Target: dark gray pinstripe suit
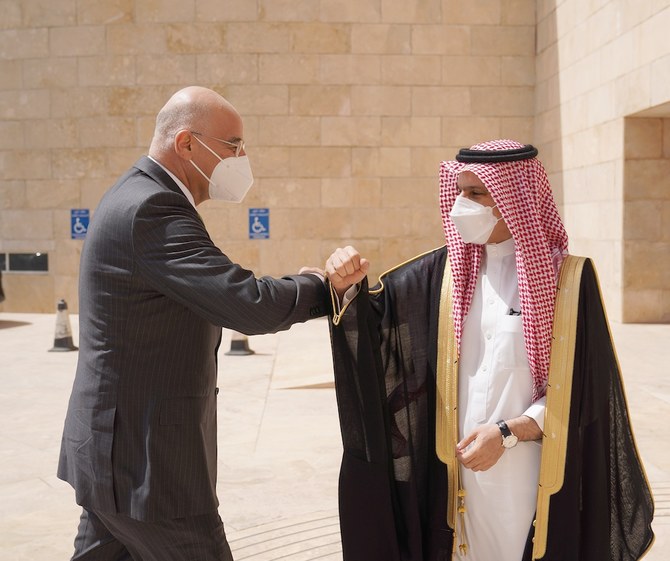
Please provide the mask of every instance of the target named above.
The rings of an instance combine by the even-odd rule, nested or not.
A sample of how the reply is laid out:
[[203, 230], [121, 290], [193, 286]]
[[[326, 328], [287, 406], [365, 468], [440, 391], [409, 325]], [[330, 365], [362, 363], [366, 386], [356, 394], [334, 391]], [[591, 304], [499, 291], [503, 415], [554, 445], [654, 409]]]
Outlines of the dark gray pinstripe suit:
[[164, 170], [144, 156], [104, 196], [93, 217], [81, 257], [80, 282], [80, 347], [77, 371], [65, 421], [58, 475], [74, 487], [78, 504], [102, 513], [118, 513], [143, 521], [179, 518], [217, 511], [216, 494], [216, 352], [220, 342], [222, 326], [248, 334], [275, 332], [328, 312], [327, 293], [321, 280], [313, 275], [296, 275], [280, 279], [260, 278], [230, 261], [212, 242], [195, 209]]

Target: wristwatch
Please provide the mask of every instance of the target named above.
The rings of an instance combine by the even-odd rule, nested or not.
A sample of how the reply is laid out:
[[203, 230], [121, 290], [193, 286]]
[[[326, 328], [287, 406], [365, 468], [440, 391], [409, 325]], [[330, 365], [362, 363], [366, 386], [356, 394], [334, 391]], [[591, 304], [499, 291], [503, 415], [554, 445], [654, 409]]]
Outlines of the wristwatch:
[[502, 435], [502, 446], [505, 448], [512, 448], [517, 445], [518, 441], [518, 437], [512, 433], [508, 426], [504, 420], [501, 420], [496, 423], [500, 430]]

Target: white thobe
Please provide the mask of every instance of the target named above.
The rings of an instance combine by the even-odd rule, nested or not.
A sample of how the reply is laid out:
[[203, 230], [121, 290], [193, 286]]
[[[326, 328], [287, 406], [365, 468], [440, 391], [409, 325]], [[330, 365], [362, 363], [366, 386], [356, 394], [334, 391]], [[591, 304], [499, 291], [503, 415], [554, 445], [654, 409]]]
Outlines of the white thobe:
[[[535, 420], [543, 429], [545, 402], [544, 398], [532, 404], [533, 387], [523, 335], [515, 257], [514, 241], [510, 239], [502, 243], [486, 245], [471, 306], [464, 324], [459, 363], [459, 440], [468, 435], [478, 426], [527, 415]], [[505, 450], [498, 462], [490, 470], [477, 472], [460, 467], [462, 487], [465, 491], [465, 527], [468, 549], [466, 556], [462, 556], [457, 547], [455, 558], [470, 561], [520, 561], [535, 512], [541, 450], [540, 442], [519, 442], [516, 447]], [[460, 529], [461, 521], [459, 516], [456, 525]], [[456, 539], [461, 535], [457, 530]]]

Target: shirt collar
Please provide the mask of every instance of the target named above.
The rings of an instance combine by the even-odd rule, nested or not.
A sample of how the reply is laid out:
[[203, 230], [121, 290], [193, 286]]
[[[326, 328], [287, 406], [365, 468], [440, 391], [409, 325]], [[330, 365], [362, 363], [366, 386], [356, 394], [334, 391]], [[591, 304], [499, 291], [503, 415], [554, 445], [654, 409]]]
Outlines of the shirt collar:
[[177, 178], [174, 174], [154, 158], [150, 156], [148, 156], [151, 160], [161, 167], [175, 182], [179, 187], [194, 208], [196, 207], [193, 196], [186, 186], [185, 186], [181, 180]]
[[511, 254], [515, 254], [515, 246], [513, 238], [509, 238], [509, 239], [499, 243], [495, 244], [487, 244], [483, 247], [485, 247], [486, 256], [490, 258], [501, 258]]

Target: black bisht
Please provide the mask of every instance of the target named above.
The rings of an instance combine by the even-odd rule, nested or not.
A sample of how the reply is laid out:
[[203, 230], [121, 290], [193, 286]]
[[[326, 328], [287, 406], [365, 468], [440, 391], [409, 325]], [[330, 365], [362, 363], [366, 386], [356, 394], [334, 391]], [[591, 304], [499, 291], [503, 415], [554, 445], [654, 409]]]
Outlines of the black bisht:
[[[435, 455], [435, 431], [437, 336], [439, 301], [447, 251], [443, 247], [404, 264], [383, 276], [380, 284], [369, 292], [366, 281], [338, 325], [331, 325], [336, 391], [344, 449], [340, 478], [339, 505], [344, 561], [446, 561], [452, 558], [453, 532], [447, 525], [447, 468]], [[547, 536], [547, 549], [542, 561], [632, 561], [640, 558], [654, 541], [650, 527], [654, 506], [632, 436], [622, 384], [593, 266], [587, 259], [581, 282], [565, 480], [562, 489], [551, 498]], [[532, 527], [523, 561], [531, 560]]]

